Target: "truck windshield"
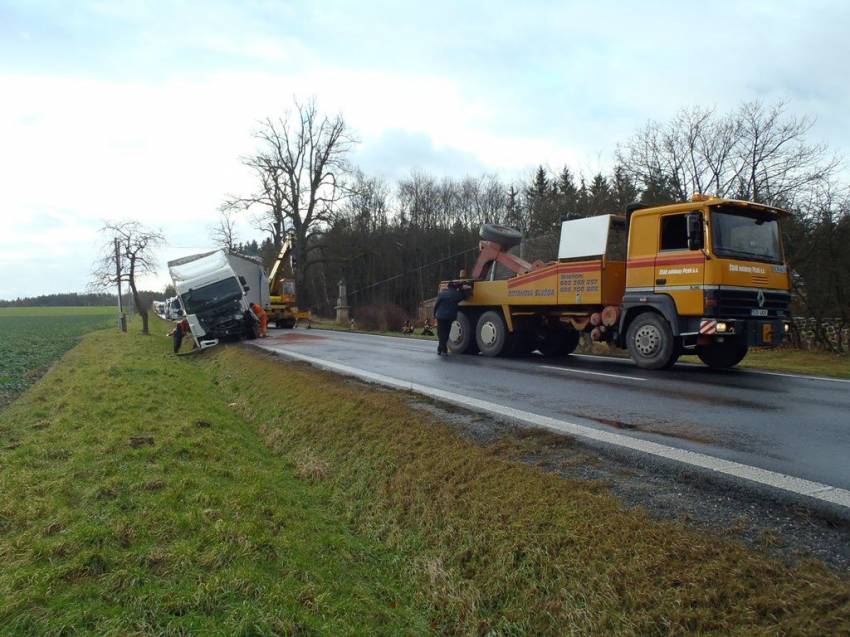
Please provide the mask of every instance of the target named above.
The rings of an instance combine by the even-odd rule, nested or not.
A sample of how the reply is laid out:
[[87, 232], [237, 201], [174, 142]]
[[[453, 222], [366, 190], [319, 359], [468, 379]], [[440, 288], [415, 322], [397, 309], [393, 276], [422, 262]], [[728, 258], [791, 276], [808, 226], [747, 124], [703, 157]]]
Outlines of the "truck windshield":
[[197, 314], [220, 303], [241, 297], [243, 293], [242, 289], [236, 278], [229, 278], [198, 288], [192, 289], [182, 295], [183, 301], [188, 312], [192, 314]]
[[782, 258], [779, 235], [779, 225], [775, 216], [771, 213], [749, 210], [732, 206], [719, 206], [711, 208], [711, 221], [713, 240], [713, 252], [719, 256], [776, 263], [782, 263]]

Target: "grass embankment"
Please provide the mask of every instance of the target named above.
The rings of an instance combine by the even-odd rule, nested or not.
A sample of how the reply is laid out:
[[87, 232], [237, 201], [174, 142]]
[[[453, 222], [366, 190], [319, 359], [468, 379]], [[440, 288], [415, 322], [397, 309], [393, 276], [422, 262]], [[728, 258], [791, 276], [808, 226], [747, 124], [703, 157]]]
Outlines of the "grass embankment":
[[[194, 357], [169, 357], [166, 338], [111, 334], [87, 339], [0, 417], [0, 624], [3, 634], [68, 632], [165, 634], [183, 632], [235, 634], [551, 634], [648, 635], [652, 634], [803, 635], [846, 634], [850, 628], [850, 581], [809, 560], [790, 566], [727, 539], [623, 509], [602, 484], [565, 480], [509, 459], [521, 452], [521, 442], [504, 441], [486, 449], [464, 440], [430, 414], [410, 408], [406, 394], [376, 389], [237, 347], [219, 348]], [[154, 444], [130, 447], [130, 436], [151, 436]]]
[[0, 414], [0, 635], [129, 634], [348, 634], [424, 632], [423, 611], [417, 609], [411, 588], [396, 572], [395, 557], [374, 541], [356, 536], [333, 512], [326, 485], [315, 484], [310, 467], [289, 465], [269, 453], [254, 425], [246, 423], [220, 387], [219, 370], [213, 364], [171, 356], [164, 323], [153, 321], [155, 336], [146, 338], [137, 334], [99, 333], [85, 339], [24, 396]]
[[13, 307], [0, 309], [0, 408], [11, 401], [42, 375], [48, 366], [74, 345], [83, 334], [103, 327], [118, 314], [112, 307]]
[[829, 352], [798, 349], [787, 347], [782, 347], [775, 349], [751, 349], [740, 366], [771, 371], [840, 378], [850, 378], [850, 354], [834, 354]]

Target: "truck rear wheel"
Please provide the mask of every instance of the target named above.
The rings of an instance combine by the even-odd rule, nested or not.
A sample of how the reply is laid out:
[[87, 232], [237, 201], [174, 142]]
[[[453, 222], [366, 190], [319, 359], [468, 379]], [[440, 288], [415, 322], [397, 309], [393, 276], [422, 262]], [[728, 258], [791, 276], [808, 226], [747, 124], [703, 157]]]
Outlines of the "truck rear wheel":
[[479, 351], [485, 356], [492, 357], [503, 355], [508, 355], [512, 353], [512, 336], [509, 332], [503, 318], [500, 313], [492, 310], [483, 313], [476, 324], [475, 337]]
[[580, 333], [574, 329], [569, 329], [564, 331], [564, 337], [560, 353], [560, 355], [564, 356], [572, 354], [576, 349], [580, 341]]
[[672, 366], [678, 358], [678, 352], [673, 333], [669, 323], [661, 316], [654, 312], [644, 312], [636, 317], [629, 326], [626, 337], [627, 347], [631, 357], [638, 366], [645, 369], [662, 369]]
[[296, 321], [293, 317], [289, 319], [285, 319], [276, 321], [276, 327], [284, 329], [292, 329], [295, 327]]
[[450, 352], [456, 354], [476, 354], [478, 350], [475, 338], [473, 325], [468, 315], [462, 311], [459, 311], [451, 329], [447, 345]]
[[728, 339], [721, 342], [714, 342], [710, 345], [706, 346], [699, 346], [696, 353], [703, 363], [715, 369], [724, 369], [732, 367], [738, 364], [746, 355], [748, 351], [748, 346], [746, 342], [738, 339]]
[[580, 338], [579, 333], [573, 329], [550, 329], [538, 334], [537, 348], [544, 357], [550, 357], [565, 356], [574, 352], [578, 345]]

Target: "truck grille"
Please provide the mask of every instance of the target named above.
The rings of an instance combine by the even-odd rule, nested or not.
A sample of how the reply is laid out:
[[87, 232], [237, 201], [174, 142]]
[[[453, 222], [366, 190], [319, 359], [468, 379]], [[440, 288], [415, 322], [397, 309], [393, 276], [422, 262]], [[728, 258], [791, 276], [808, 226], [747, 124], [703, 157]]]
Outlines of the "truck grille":
[[790, 294], [786, 292], [761, 290], [764, 296], [764, 303], [760, 305], [758, 299], [760, 289], [716, 289], [705, 291], [705, 315], [727, 318], [744, 318], [753, 316], [752, 310], [767, 310], [767, 317], [787, 317], [790, 303]]

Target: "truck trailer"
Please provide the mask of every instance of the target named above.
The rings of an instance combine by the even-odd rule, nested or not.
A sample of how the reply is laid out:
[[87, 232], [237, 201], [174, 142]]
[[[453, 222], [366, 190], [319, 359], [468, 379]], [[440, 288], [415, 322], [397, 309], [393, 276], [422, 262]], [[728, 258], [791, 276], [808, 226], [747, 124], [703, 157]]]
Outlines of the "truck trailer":
[[168, 268], [181, 305], [197, 345], [202, 347], [216, 344], [220, 339], [256, 338], [258, 328], [256, 318], [250, 309], [250, 303], [268, 304], [268, 280], [260, 262], [220, 250], [192, 255], [168, 262]]
[[[624, 213], [562, 221], [557, 261], [529, 263], [509, 252], [523, 237], [515, 229], [491, 225], [482, 226], [479, 256], [471, 277], [442, 282], [440, 288], [451, 285], [467, 290], [448, 342], [450, 352], [499, 356], [539, 351], [547, 357], [572, 354], [583, 335], [626, 349], [639, 368], [656, 369], [671, 367], [681, 355], [694, 354], [714, 369], [732, 367], [742, 360], [751, 346], [770, 347], [779, 345], [790, 328], [790, 279], [783, 252], [779, 222], [785, 211], [750, 202], [695, 195], [687, 202], [661, 206], [629, 205]], [[513, 273], [509, 278], [496, 279], [497, 263]]]

